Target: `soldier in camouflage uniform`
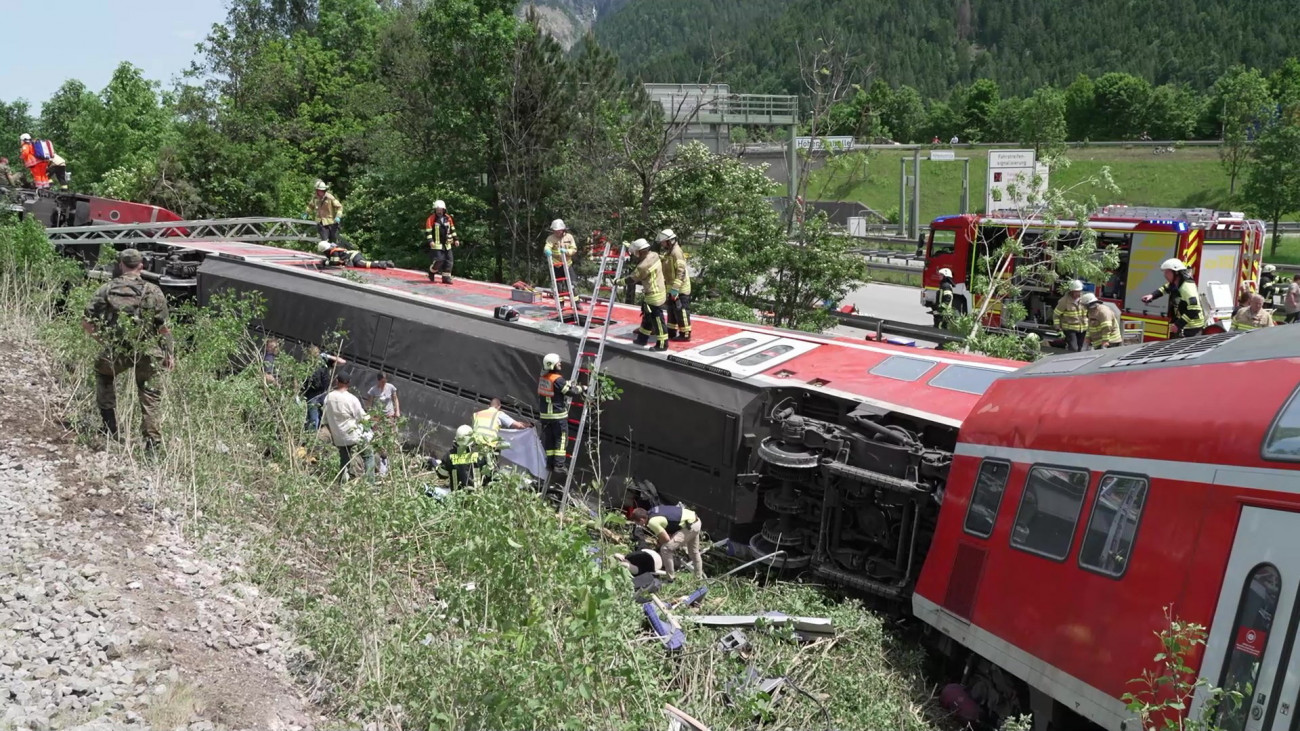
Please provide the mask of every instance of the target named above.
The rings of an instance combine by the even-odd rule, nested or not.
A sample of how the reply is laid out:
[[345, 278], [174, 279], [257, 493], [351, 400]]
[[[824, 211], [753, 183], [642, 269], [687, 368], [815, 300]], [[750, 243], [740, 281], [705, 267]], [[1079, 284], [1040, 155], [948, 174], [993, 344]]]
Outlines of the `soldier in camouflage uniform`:
[[114, 377], [133, 369], [142, 410], [142, 428], [147, 448], [155, 448], [160, 437], [156, 414], [161, 394], [157, 385], [158, 366], [171, 369], [173, 362], [173, 339], [167, 323], [168, 309], [164, 295], [159, 287], [142, 279], [143, 259], [139, 251], [129, 248], [118, 255], [120, 274], [95, 292], [84, 311], [83, 329], [105, 347], [94, 363], [96, 375], [96, 401], [110, 437], [118, 436]]

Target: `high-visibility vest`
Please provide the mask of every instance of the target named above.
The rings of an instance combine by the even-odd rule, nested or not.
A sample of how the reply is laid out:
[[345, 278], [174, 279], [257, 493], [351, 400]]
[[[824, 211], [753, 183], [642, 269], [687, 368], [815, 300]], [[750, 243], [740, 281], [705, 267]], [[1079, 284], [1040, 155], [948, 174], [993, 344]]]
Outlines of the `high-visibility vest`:
[[452, 489], [462, 488], [474, 483], [480, 478], [478, 471], [486, 466], [485, 457], [468, 444], [457, 444], [448, 455], [446, 461], [450, 465], [447, 471]]
[[1154, 299], [1168, 294], [1171, 298], [1168, 312], [1168, 316], [1181, 329], [1195, 329], [1205, 327], [1207, 323], [1201, 303], [1195, 282], [1188, 278], [1183, 277], [1177, 286], [1166, 283], [1152, 293]]
[[441, 250], [449, 250], [458, 243], [458, 239], [455, 228], [454, 219], [448, 212], [440, 217], [435, 213], [427, 217], [425, 230], [427, 243], [431, 248]]
[[543, 374], [539, 379], [538, 385], [539, 411], [540, 418], [544, 420], [559, 420], [568, 418], [568, 403], [565, 397], [568, 392], [568, 384], [561, 374], [551, 371]]
[[498, 416], [501, 410], [489, 407], [474, 414], [472, 421], [473, 434], [476, 437], [494, 442], [498, 439], [499, 427]]
[[1234, 314], [1233, 321], [1235, 329], [1242, 331], [1248, 331], [1260, 328], [1269, 327], [1274, 324], [1270, 310], [1261, 309], [1257, 315], [1250, 312], [1249, 307], [1243, 307]]

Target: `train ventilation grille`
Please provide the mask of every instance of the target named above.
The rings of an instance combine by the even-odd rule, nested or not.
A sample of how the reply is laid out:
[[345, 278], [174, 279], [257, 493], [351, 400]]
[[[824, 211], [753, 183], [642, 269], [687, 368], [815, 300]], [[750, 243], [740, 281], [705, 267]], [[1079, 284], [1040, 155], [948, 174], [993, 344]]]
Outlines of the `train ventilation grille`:
[[1239, 336], [1239, 331], [1192, 338], [1181, 338], [1145, 345], [1118, 359], [1101, 365], [1100, 368], [1108, 368], [1187, 360], [1198, 358], [1214, 350]]

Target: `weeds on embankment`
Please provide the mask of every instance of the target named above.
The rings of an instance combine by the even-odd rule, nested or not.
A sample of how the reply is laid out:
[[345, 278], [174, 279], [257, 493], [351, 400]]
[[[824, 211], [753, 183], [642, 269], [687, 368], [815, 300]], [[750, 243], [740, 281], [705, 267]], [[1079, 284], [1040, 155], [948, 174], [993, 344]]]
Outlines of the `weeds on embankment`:
[[[716, 648], [723, 631], [686, 625], [687, 650], [672, 658], [646, 630], [627, 575], [609, 556], [625, 548], [605, 541], [595, 526], [559, 521], [550, 503], [509, 478], [437, 501], [424, 495], [434, 478], [416, 455], [403, 455], [386, 435], [392, 470], [383, 481], [337, 484], [335, 451], [305, 430], [299, 386], [312, 366], [285, 355], [277, 360], [274, 380], [264, 379], [258, 343], [247, 330], [260, 308], [256, 301], [228, 299], [211, 308], [173, 312], [178, 365], [163, 377], [163, 455], [151, 460], [139, 455], [137, 403], [130, 377], [118, 379], [123, 440], [107, 446], [125, 465], [148, 476], [153, 494], [138, 496], [182, 515], [189, 530], [240, 537], [255, 558], [256, 577], [266, 589], [287, 600], [304, 651], [298, 669], [304, 681], [318, 688], [317, 699], [342, 718], [378, 721], [391, 728], [484, 729], [651, 729], [667, 727], [663, 704], [671, 703], [715, 728], [779, 728], [927, 729], [934, 722], [930, 694], [920, 681], [920, 652], [894, 641], [879, 618], [852, 601], [834, 601], [816, 587], [742, 578], [712, 584], [703, 611], [720, 615], [773, 611], [833, 618], [835, 636], [803, 644], [788, 631], [768, 627], [746, 631], [754, 647], [745, 660]], [[39, 348], [59, 366], [46, 411], [94, 443], [98, 426], [90, 365], [97, 347], [80, 329], [80, 312], [96, 282], [72, 285], [72, 272], [50, 253], [38, 228], [0, 224], [0, 290], [9, 336], [24, 347]], [[787, 683], [774, 699], [739, 681], [750, 666], [759, 677], [786, 677]], [[696, 581], [685, 574], [672, 587], [675, 596], [696, 589]]]

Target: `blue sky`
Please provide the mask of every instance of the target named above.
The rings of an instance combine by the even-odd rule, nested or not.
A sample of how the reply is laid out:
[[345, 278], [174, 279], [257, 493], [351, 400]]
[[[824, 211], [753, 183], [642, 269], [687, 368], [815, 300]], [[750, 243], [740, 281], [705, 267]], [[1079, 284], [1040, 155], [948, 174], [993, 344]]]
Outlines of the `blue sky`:
[[[194, 46], [206, 36], [212, 24], [225, 19], [226, 0], [0, 0], [0, 14], [11, 24], [18, 18], [32, 19], [23, 30], [11, 26], [5, 35], [4, 52], [0, 57], [0, 99], [11, 101], [22, 97], [31, 103], [34, 110], [68, 78], [78, 78], [95, 92], [103, 88], [120, 62], [129, 61], [142, 69], [147, 77], [167, 85], [196, 57]], [[34, 28], [48, 28], [48, 32], [35, 32]]]

